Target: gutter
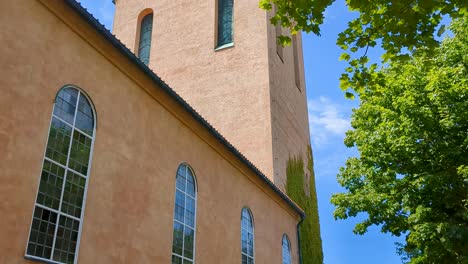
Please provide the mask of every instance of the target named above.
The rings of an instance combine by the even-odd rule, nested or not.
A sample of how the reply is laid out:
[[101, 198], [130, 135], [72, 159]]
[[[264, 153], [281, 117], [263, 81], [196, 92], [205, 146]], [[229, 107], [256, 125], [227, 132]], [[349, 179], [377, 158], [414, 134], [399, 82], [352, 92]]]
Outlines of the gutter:
[[206, 129], [237, 158], [251, 170], [265, 183], [285, 202], [297, 213], [301, 216], [302, 220], [305, 216], [305, 212], [296, 204], [283, 192], [250, 161], [228, 141], [207, 121], [198, 113], [180, 96], [133, 53], [82, 6], [75, 0], [63, 0], [69, 6], [79, 15], [104, 38], [110, 43], [124, 56], [128, 59], [153, 81], [161, 89], [165, 92], [187, 111], [198, 123]]
[[300, 231], [300, 226], [304, 220], [306, 216], [304, 215], [305, 216], [301, 216], [301, 219], [297, 225], [297, 232], [298, 248], [298, 254], [299, 264], [301, 264], [303, 263], [302, 258], [301, 242]]

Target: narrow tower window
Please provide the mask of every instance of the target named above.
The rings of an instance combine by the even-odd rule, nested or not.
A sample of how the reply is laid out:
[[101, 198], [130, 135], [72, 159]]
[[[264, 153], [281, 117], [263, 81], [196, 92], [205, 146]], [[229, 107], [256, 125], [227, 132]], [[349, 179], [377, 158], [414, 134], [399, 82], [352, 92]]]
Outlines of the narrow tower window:
[[85, 195], [89, 176], [92, 147], [94, 142], [95, 126], [95, 119], [93, 109], [86, 97], [81, 91], [70, 86], [61, 89], [56, 98], [54, 106], [47, 144], [33, 216], [26, 253], [26, 257], [48, 261], [54, 261], [60, 263], [75, 263], [78, 250], [78, 243], [82, 227]]
[[290, 243], [288, 238], [286, 234], [284, 234], [282, 240], [282, 259], [283, 259], [282, 263], [285, 264], [291, 264], [291, 252]]
[[295, 83], [298, 89], [301, 90], [301, 83], [299, 67], [299, 62], [298, 45], [297, 36], [293, 34], [292, 39], [293, 52], [294, 62], [294, 69], [295, 79]]
[[241, 215], [241, 244], [242, 264], [254, 264], [254, 231], [253, 218], [251, 213], [249, 209], [243, 207]]
[[233, 31], [233, 0], [218, 0], [218, 23], [217, 46], [219, 47], [233, 42], [233, 37], [232, 39]]
[[150, 13], [143, 18], [141, 22], [140, 29], [140, 36], [138, 48], [138, 55], [141, 61], [148, 65], [149, 63], [151, 45], [152, 37], [153, 17], [153, 13]]
[[194, 174], [190, 167], [186, 163], [179, 166], [176, 177], [176, 182], [175, 205], [174, 212], [173, 235], [172, 260], [172, 264], [193, 264], [195, 255], [195, 239], [196, 217], [196, 197], [197, 193]]
[[[282, 35], [282, 30], [281, 21], [278, 21], [276, 25], [275, 26], [275, 34], [276, 38], [275, 39], [276, 43], [276, 47], [277, 53], [282, 62], [283, 62], [283, 50], [284, 48], [282, 44], [278, 41], [278, 37]], [[273, 7], [274, 14], [278, 13], [277, 12], [277, 7], [275, 4]]]

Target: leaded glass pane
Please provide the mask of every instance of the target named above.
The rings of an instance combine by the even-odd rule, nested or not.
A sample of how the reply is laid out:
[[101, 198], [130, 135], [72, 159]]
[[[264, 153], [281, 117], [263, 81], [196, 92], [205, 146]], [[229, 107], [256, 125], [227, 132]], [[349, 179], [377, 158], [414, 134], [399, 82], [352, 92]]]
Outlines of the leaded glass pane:
[[193, 197], [195, 197], [195, 186], [194, 179], [193, 175], [192, 175], [190, 170], [187, 170], [187, 185], [186, 190], [187, 194]]
[[66, 165], [72, 129], [70, 126], [56, 118], [53, 118], [49, 134], [48, 142], [46, 152], [46, 157], [47, 157], [63, 165]]
[[75, 131], [73, 135], [72, 149], [71, 150], [69, 164], [69, 168], [70, 168], [82, 174], [83, 176], [87, 174], [89, 158], [92, 140], [92, 139], [77, 131]]
[[186, 226], [184, 229], [184, 257], [191, 259], [193, 259], [194, 240], [194, 230], [189, 227]]
[[78, 108], [75, 125], [76, 127], [87, 134], [87, 135], [91, 136], [93, 135], [94, 125], [93, 111], [88, 101], [85, 96], [80, 96], [79, 102], [78, 104]]
[[39, 190], [36, 201], [39, 204], [58, 210], [59, 207], [65, 169], [49, 161], [44, 160], [43, 168], [40, 181]]
[[248, 248], [248, 232], [244, 229], [242, 229], [241, 234], [241, 239], [242, 253], [243, 253], [247, 254]]
[[242, 254], [242, 264], [247, 264], [248, 262], [248, 257], [247, 256]]
[[182, 255], [183, 249], [183, 241], [184, 237], [183, 228], [184, 228], [183, 224], [181, 224], [176, 222], [174, 223], [173, 234], [173, 253], [180, 255]]
[[176, 181], [176, 185], [177, 189], [181, 190], [181, 191], [185, 192], [186, 188], [186, 181], [187, 183], [186, 174], [186, 169], [184, 166], [180, 166], [177, 173]]
[[183, 264], [182, 262], [182, 258], [174, 255], [172, 257], [172, 264]]
[[78, 90], [71, 88], [65, 88], [61, 89], [56, 98], [54, 110], [54, 115], [55, 115], [72, 125], [73, 123], [75, 112], [78, 95]]
[[74, 216], [79, 218], [81, 216], [81, 212], [85, 187], [86, 179], [83, 177], [70, 171], [69, 171], [66, 178], [66, 182], [63, 197], [63, 201], [61, 211], [69, 215]]
[[147, 15], [142, 19], [140, 30], [140, 34], [139, 47], [138, 55], [141, 61], [148, 65], [149, 61], [150, 53], [152, 37], [153, 15], [152, 13]]
[[249, 256], [253, 256], [253, 235], [252, 233], [248, 233], [247, 246], [247, 253]]
[[233, 0], [218, 0], [218, 34], [217, 45], [220, 46], [230, 43], [232, 43], [233, 23]]
[[245, 207], [242, 212], [242, 228], [243, 228], [250, 232], [253, 232], [253, 224], [251, 218], [251, 216], [249, 212]]
[[183, 223], [184, 223], [185, 203], [185, 196], [181, 191], [177, 190], [176, 193], [175, 212], [175, 219], [180, 222]]
[[57, 214], [45, 209], [36, 206], [34, 212], [29, 241], [28, 243], [27, 254], [43, 258], [49, 258], [52, 250], [53, 239], [56, 225]]
[[55, 245], [53, 259], [60, 262], [65, 263], [73, 263], [74, 261], [77, 239], [78, 238], [79, 222], [70, 218], [64, 216], [60, 216], [59, 223]]
[[195, 214], [195, 200], [189, 197], [186, 197], [185, 216], [185, 224], [193, 228], [194, 228]]

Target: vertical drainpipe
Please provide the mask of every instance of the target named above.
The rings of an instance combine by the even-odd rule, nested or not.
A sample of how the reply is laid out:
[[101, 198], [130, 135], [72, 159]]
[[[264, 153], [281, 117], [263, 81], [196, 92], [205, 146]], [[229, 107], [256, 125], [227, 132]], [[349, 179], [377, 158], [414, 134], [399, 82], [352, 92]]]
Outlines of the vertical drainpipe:
[[301, 245], [300, 230], [300, 226], [304, 220], [306, 216], [305, 215], [301, 215], [301, 219], [297, 225], [297, 234], [298, 246], [298, 250], [299, 264], [301, 264], [303, 263], [302, 258]]

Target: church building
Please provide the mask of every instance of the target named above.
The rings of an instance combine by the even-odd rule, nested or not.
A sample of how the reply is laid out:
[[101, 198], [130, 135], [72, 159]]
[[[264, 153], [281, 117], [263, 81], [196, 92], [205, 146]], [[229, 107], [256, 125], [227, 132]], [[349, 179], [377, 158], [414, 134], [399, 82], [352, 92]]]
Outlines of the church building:
[[[16, 0], [0, 2], [0, 264], [45, 263], [84, 263], [261, 264], [297, 264], [316, 263], [303, 258], [303, 251], [312, 248], [321, 252], [321, 244], [309, 242], [320, 239], [310, 143], [301, 35], [294, 35], [290, 47], [278, 46], [276, 38], [288, 31], [269, 22], [273, 14], [260, 9], [256, 0], [113, 0], [116, 8], [112, 33], [75, 0]], [[290, 193], [291, 179], [299, 180], [300, 190], [314, 210], [306, 208]], [[301, 227], [307, 222], [317, 227], [313, 238], [303, 234]], [[305, 165], [299, 169], [300, 179], [290, 172], [293, 162]]]

